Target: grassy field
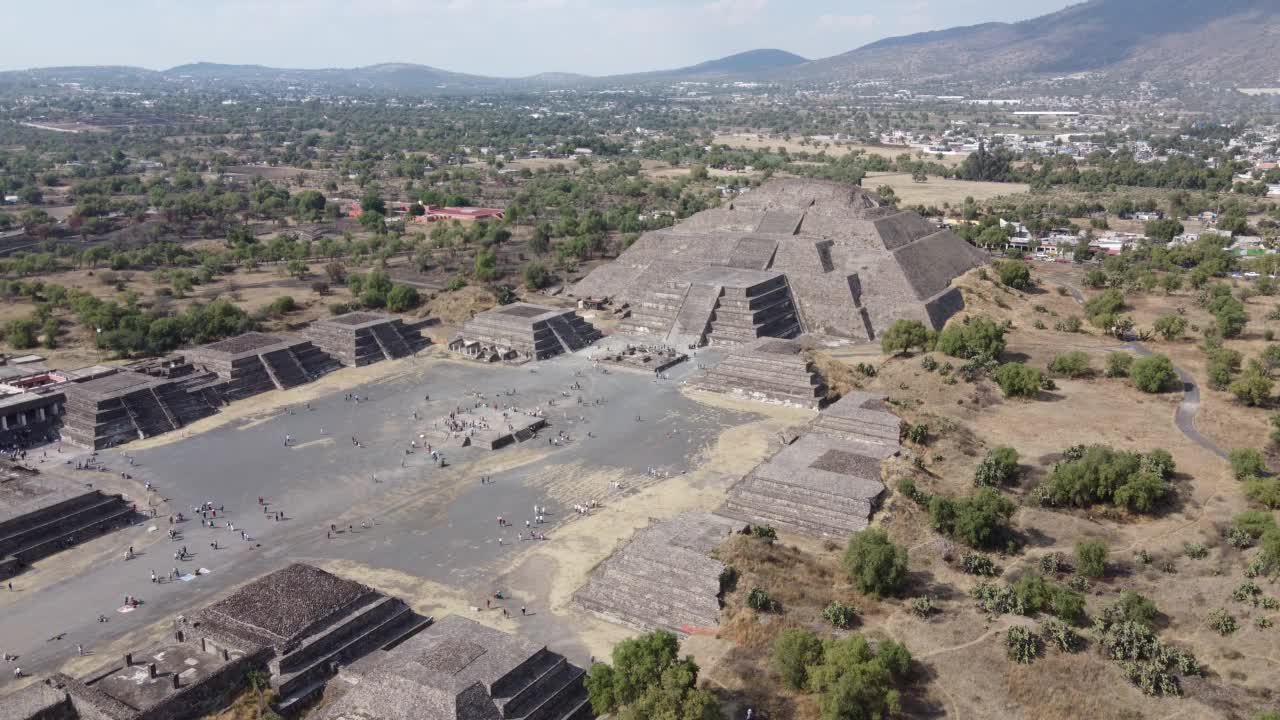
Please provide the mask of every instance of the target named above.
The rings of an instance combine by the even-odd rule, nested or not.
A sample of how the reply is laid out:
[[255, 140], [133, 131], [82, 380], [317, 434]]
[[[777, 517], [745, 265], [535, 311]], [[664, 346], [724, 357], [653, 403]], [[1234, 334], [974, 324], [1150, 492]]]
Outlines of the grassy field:
[[915, 182], [909, 173], [868, 173], [862, 184], [872, 190], [883, 185], [891, 186], [905, 205], [923, 204], [941, 207], [945, 203], [955, 206], [963, 204], [966, 197], [971, 197], [980, 202], [994, 197], [1028, 192], [1029, 185], [1013, 183], [980, 182], [930, 177], [926, 183]]

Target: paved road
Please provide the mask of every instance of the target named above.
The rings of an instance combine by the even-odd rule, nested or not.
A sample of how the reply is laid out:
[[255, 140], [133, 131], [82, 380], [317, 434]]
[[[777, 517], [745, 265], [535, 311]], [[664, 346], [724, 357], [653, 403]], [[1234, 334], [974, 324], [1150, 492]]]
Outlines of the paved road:
[[[1175, 425], [1188, 439], [1212, 453], [1222, 458], [1227, 458], [1228, 453], [1199, 432], [1195, 426], [1195, 419], [1200, 407], [1200, 391], [1191, 374], [1180, 367], [1173, 366], [1183, 386], [1183, 397], [1175, 411]], [[1129, 341], [1124, 345], [1138, 355], [1149, 356], [1157, 353], [1141, 343], [1136, 341]], [[1078, 304], [1083, 305], [1085, 300], [1080, 290], [1058, 278], [1054, 280], [1067, 289]]]
[[[131, 452], [137, 464], [129, 467], [118, 451], [100, 453], [112, 472], [129, 471], [139, 482], [151, 480], [176, 512], [207, 501], [223, 506], [236, 531], [183, 522], [180, 542], [166, 540], [167, 517], [108, 536], [120, 550], [160, 537], [137, 559], [125, 563], [118, 555], [28, 597], [22, 596], [0, 609], [0, 649], [21, 656], [20, 666], [29, 673], [53, 669], [74, 654], [77, 642], [94, 649], [164, 618], [204, 605], [228, 588], [297, 559], [347, 559], [432, 580], [480, 597], [488, 593], [496, 569], [517, 550], [516, 529], [497, 531], [499, 514], [522, 526], [535, 504], [550, 507], [548, 541], [555, 542], [554, 525], [574, 515], [556, 499], [608, 491], [606, 481], [584, 478], [583, 470], [612, 469], [618, 477], [640, 483], [651, 466], [674, 475], [690, 469], [694, 458], [726, 428], [751, 421], [752, 415], [701, 406], [680, 394], [676, 382], [695, 368], [679, 365], [665, 382], [645, 373], [616, 370], [601, 374], [582, 353], [532, 365], [509, 367], [426, 360], [405, 361], [406, 373], [349, 389], [367, 400], [350, 403], [339, 390], [289, 414], [278, 410], [159, 447]], [[541, 406], [550, 410], [550, 429], [526, 444], [497, 451], [447, 447], [448, 468], [437, 468], [425, 453], [404, 454], [409, 442], [455, 406], [475, 403], [474, 390], [521, 407]], [[150, 583], [151, 569], [163, 577], [176, 564], [182, 572], [211, 571], [188, 582]], [[146, 603], [132, 614], [117, 613], [126, 594], [142, 597]], [[276, 523], [260, 510], [259, 495], [289, 518]], [[566, 448], [543, 444], [561, 430], [574, 439]], [[190, 562], [176, 562], [171, 555], [184, 544], [196, 555]], [[325, 536], [331, 522], [354, 528], [330, 540]], [[295, 448], [284, 447], [286, 432], [296, 437]], [[479, 474], [492, 475], [496, 483], [480, 485]], [[95, 622], [99, 612], [111, 618], [107, 624]], [[10, 678], [0, 671], [0, 692]], [[241, 528], [255, 541], [241, 540]], [[352, 446], [353, 434], [364, 447]]]

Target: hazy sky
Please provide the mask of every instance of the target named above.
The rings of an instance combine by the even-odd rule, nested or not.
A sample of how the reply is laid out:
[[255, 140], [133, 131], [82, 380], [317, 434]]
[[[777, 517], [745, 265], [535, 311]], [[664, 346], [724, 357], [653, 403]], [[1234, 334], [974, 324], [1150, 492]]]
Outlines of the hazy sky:
[[5, 0], [0, 12], [8, 29], [0, 45], [0, 69], [69, 65], [131, 65], [160, 69], [195, 61], [272, 65], [278, 67], [350, 67], [385, 62], [414, 62], [460, 72], [504, 76], [519, 76], [552, 71], [607, 74], [679, 67], [750, 49], [776, 47], [814, 58], [834, 55], [884, 37], [989, 21], [1017, 21], [1060, 9], [1072, 0], [63, 0], [57, 1]]

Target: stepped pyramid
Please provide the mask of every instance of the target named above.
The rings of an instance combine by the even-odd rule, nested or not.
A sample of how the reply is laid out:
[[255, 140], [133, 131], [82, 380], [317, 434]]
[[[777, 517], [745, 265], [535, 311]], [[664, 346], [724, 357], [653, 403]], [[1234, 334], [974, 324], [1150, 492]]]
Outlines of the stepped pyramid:
[[514, 361], [541, 360], [563, 353], [571, 353], [586, 347], [602, 337], [598, 331], [573, 311], [520, 302], [492, 309], [478, 314], [464, 325], [458, 336], [449, 345], [449, 349], [477, 359], [489, 361], [510, 360]]
[[951, 280], [984, 262], [987, 256], [948, 230], [941, 229], [919, 215], [884, 205], [877, 196], [859, 187], [805, 179], [773, 180], [721, 207], [697, 213], [674, 227], [647, 233], [611, 263], [597, 268], [570, 290], [575, 297], [608, 297], [631, 306], [631, 316], [618, 330], [661, 337], [670, 345], [740, 343], [762, 336], [791, 337], [802, 332], [872, 341], [896, 319], [917, 319], [936, 329], [963, 307], [963, 299]]
[[584, 681], [586, 673], [556, 652], [454, 614], [393, 648], [340, 671], [340, 679], [353, 687], [319, 713], [318, 720], [457, 720], [485, 718], [495, 720], [590, 720], [594, 718]]
[[390, 360], [409, 356], [421, 349], [428, 342], [416, 328], [407, 326], [400, 318], [382, 314], [359, 311], [314, 321], [303, 332], [314, 344], [345, 366], [351, 367], [371, 364], [385, 359]]
[[217, 392], [226, 401], [238, 400], [273, 389], [288, 389], [311, 381], [339, 367], [334, 359], [307, 339], [284, 335], [273, 335], [257, 332], [250, 332], [195, 348], [188, 353], [189, 362], [201, 371], [216, 374], [221, 382], [217, 384]]
[[579, 608], [615, 622], [646, 632], [661, 628], [685, 635], [717, 625], [720, 609], [721, 577], [726, 565], [708, 555], [740, 525], [733, 520], [708, 513], [690, 512], [665, 521], [655, 522], [635, 533], [631, 540], [596, 568], [585, 585], [573, 594], [572, 603]]
[[702, 390], [738, 395], [758, 400], [817, 409], [825, 399], [826, 387], [823, 379], [805, 353], [803, 343], [798, 340], [764, 338], [735, 348], [722, 361], [707, 369], [691, 382], [692, 386]]
[[898, 452], [899, 418], [882, 409], [883, 397], [853, 392], [820, 413], [807, 433], [761, 464], [731, 488], [725, 504], [718, 513], [735, 519], [817, 537], [843, 538], [866, 528], [885, 488], [880, 478], [880, 462]]
[[96, 450], [174, 430], [216, 412], [202, 396], [189, 394], [182, 380], [151, 376], [127, 370], [123, 371], [64, 386], [65, 400], [62, 434], [63, 439], [73, 444]]

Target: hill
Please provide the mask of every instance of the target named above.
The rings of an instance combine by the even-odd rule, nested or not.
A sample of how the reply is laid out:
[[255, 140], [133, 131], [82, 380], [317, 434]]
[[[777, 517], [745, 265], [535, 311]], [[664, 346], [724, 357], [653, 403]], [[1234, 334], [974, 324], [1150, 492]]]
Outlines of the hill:
[[1211, 4], [1193, 0], [1090, 0], [1057, 12], [1018, 23], [990, 23], [884, 39], [844, 54], [805, 65], [776, 75], [799, 81], [857, 80], [861, 79], [991, 81], [1094, 72], [1111, 79], [1210, 82], [1234, 86], [1274, 86], [1280, 79], [1280, 14], [1275, 12], [1274, 0], [1220, 0]]

